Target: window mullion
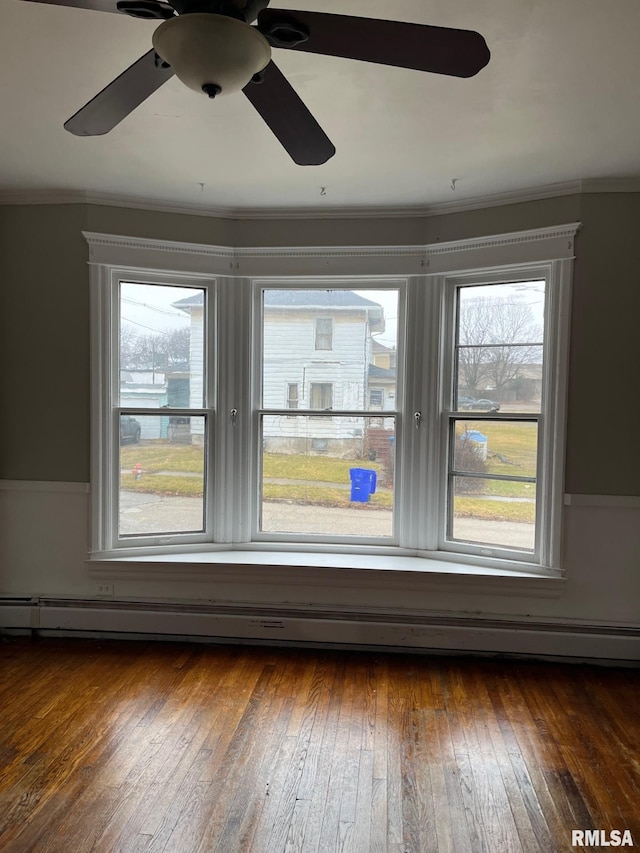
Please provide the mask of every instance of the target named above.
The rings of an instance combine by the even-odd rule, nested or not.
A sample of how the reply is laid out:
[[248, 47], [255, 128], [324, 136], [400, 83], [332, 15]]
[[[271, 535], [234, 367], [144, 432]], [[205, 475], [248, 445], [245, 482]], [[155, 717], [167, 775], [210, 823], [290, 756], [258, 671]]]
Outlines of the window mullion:
[[251, 537], [250, 524], [252, 455], [251, 448], [252, 423], [250, 383], [251, 375], [251, 354], [249, 345], [251, 326], [250, 280], [246, 279], [220, 277], [218, 281], [218, 290], [216, 306], [217, 350], [217, 393], [215, 423], [213, 434], [213, 463], [214, 475], [210, 494], [214, 515], [214, 539], [218, 543], [249, 542]]
[[[424, 276], [409, 279], [406, 315], [406, 354], [405, 413], [399, 445], [401, 480], [399, 485], [402, 510], [400, 521], [400, 544], [420, 550], [437, 548], [439, 462], [438, 461], [439, 433], [437, 414], [439, 407], [440, 383], [438, 360], [440, 344], [439, 340], [441, 323], [441, 277]], [[419, 429], [414, 418], [415, 412], [420, 412]]]

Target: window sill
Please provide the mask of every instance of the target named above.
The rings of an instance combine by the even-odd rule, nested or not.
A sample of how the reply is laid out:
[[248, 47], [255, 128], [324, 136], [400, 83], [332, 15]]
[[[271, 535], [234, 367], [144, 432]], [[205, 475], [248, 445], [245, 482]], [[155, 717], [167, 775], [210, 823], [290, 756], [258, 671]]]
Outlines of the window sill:
[[558, 597], [564, 589], [565, 579], [557, 573], [526, 564], [508, 563], [490, 566], [477, 564], [467, 558], [463, 560], [445, 555], [423, 557], [410, 553], [366, 553], [294, 551], [255, 549], [209, 550], [117, 555], [94, 554], [87, 562], [91, 575], [119, 579], [146, 579], [176, 581], [232, 582], [240, 586], [256, 584], [306, 586], [321, 586], [325, 588], [381, 588], [464, 593], [468, 592], [507, 595]]

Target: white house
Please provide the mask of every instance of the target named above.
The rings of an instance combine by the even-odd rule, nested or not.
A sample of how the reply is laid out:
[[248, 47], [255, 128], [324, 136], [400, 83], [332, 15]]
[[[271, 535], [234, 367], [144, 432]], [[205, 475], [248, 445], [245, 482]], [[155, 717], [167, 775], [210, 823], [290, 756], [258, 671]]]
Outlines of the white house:
[[[373, 357], [373, 336], [385, 330], [383, 306], [350, 290], [327, 290], [265, 289], [263, 308], [263, 409], [275, 411], [273, 415], [265, 415], [263, 427], [264, 447], [279, 452], [330, 452], [347, 455], [357, 455], [362, 452], [367, 423], [363, 417], [351, 416], [319, 417], [296, 415], [291, 410], [320, 410], [363, 411], [382, 408], [371, 404], [369, 386]], [[173, 304], [191, 315], [191, 378], [190, 401], [195, 407], [202, 404], [202, 348], [204, 304], [202, 295], [196, 294]]]

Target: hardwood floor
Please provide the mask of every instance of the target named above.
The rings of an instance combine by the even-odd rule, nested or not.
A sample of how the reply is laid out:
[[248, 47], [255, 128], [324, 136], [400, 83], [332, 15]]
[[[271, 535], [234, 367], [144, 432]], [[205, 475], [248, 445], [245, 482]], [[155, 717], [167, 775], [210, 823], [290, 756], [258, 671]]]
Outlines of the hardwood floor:
[[90, 851], [221, 853], [331, 853], [335, 851], [382, 853], [572, 851], [572, 830], [628, 830], [640, 848], [640, 674], [638, 670], [479, 659], [117, 641], [9, 639], [0, 644], [0, 851], [75, 853]]

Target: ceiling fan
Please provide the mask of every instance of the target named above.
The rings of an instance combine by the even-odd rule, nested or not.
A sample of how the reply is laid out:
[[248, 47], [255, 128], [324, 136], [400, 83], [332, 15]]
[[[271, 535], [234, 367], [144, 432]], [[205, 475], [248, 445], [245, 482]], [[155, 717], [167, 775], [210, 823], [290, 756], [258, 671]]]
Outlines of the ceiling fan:
[[70, 118], [63, 127], [78, 136], [105, 135], [174, 74], [186, 85], [211, 97], [242, 91], [292, 158], [298, 165], [319, 165], [334, 155], [335, 147], [271, 58], [271, 47], [342, 57], [459, 77], [472, 77], [488, 63], [490, 56], [485, 40], [478, 32], [316, 12], [293, 11], [267, 8], [269, 0], [94, 0], [28, 0], [101, 11], [123, 13], [137, 18], [162, 20], [152, 39], [153, 47]]

